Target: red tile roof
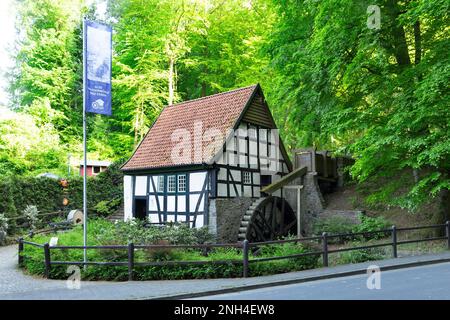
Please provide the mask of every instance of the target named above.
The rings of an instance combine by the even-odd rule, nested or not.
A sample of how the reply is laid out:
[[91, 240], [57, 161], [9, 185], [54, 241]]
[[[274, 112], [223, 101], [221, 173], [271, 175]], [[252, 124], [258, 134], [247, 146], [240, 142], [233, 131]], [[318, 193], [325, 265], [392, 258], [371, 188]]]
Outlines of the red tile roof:
[[[140, 170], [174, 166], [199, 164], [210, 161], [223, 146], [228, 130], [233, 129], [240, 116], [258, 85], [251, 86], [188, 101], [165, 107], [130, 159], [123, 165], [122, 170]], [[211, 152], [195, 153], [195, 148], [200, 149], [194, 142], [194, 127], [197, 127], [196, 136], [202, 137], [205, 131], [209, 129], [219, 130], [223, 137], [214, 141], [202, 141], [203, 149], [213, 150]], [[179, 150], [184, 146], [191, 152], [191, 156], [180, 160], [173, 156], [173, 150]], [[182, 143], [172, 137], [189, 137]]]

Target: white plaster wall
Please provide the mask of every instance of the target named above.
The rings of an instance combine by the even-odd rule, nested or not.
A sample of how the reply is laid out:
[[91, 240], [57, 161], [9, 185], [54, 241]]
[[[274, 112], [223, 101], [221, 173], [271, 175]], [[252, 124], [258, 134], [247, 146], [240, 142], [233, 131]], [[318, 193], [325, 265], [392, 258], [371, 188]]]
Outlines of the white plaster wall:
[[225, 196], [223, 197], [227, 196], [227, 189], [226, 184], [218, 183], [218, 187], [217, 192], [218, 196]]
[[152, 211], [157, 211], [158, 209], [156, 200], [156, 196], [152, 195], [150, 195], [149, 198], [149, 210]]
[[160, 223], [158, 214], [149, 214], [148, 218], [149, 222], [154, 223]]
[[186, 210], [186, 196], [184, 195], [180, 195], [178, 196], [178, 200], [177, 207], [178, 205], [177, 211], [180, 212], [185, 212]]
[[196, 223], [195, 227], [198, 228], [200, 228], [204, 226], [204, 218], [203, 214], [199, 214], [201, 215], [197, 215], [196, 219]]
[[189, 185], [190, 183], [189, 190], [190, 192], [195, 191], [201, 191], [205, 180], [206, 178], [206, 172], [198, 172], [194, 173], [191, 173], [189, 179]]
[[160, 196], [158, 196], [160, 208], [160, 211], [164, 211], [165, 210], [164, 201], [164, 196], [162, 195]]
[[[157, 183], [156, 185], [157, 181], [157, 178], [153, 176], [149, 176], [149, 179], [152, 179], [150, 180], [149, 181], [149, 192], [154, 192], [153, 184], [154, 183], [156, 188]], [[153, 181], [153, 183], [151, 182]]]
[[[237, 170], [230, 170], [230, 172], [235, 182], [240, 182], [241, 180], [241, 172]], [[231, 178], [230, 181], [231, 183]]]
[[244, 196], [247, 197], [251, 197], [252, 195], [251, 187], [249, 186], [244, 186]]
[[167, 211], [170, 212], [175, 212], [175, 196], [167, 196]]
[[252, 173], [253, 177], [253, 182], [254, 184], [258, 184], [259, 186], [260, 182], [260, 173], [258, 172], [254, 172]]
[[132, 219], [132, 177], [128, 175], [124, 175], [124, 220], [126, 221]]
[[[189, 208], [191, 213], [194, 213], [200, 194], [191, 194], [189, 200]], [[200, 202], [200, 204], [198, 210], [199, 212], [204, 210], [204, 196], [203, 196]]]
[[135, 195], [138, 196], [145, 196], [147, 192], [147, 176], [136, 176], [135, 183]]

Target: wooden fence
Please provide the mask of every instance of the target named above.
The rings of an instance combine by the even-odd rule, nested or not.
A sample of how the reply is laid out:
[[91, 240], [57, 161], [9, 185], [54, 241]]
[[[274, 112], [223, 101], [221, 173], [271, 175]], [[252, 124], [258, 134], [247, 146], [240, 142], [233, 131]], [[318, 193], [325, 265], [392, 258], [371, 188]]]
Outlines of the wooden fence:
[[[392, 228], [368, 232], [333, 234], [329, 234], [325, 232], [320, 236], [308, 237], [293, 239], [251, 243], [247, 240], [233, 244], [209, 244], [187, 245], [136, 245], [132, 243], [125, 245], [87, 246], [51, 246], [47, 243], [43, 244], [27, 241], [22, 238], [18, 239], [18, 260], [19, 266], [22, 266], [25, 257], [23, 253], [25, 245], [35, 246], [43, 249], [43, 255], [45, 267], [45, 277], [49, 278], [52, 265], [86, 265], [109, 266], [128, 266], [128, 279], [133, 281], [133, 274], [135, 266], [155, 266], [188, 265], [227, 264], [235, 264], [243, 266], [243, 277], [249, 277], [249, 264], [270, 261], [317, 255], [322, 255], [323, 266], [327, 267], [329, 254], [334, 253], [390, 246], [392, 249], [392, 258], [398, 258], [397, 251], [398, 246], [404, 244], [440, 240], [446, 240], [447, 249], [450, 249], [450, 223], [448, 220], [445, 224], [400, 228], [392, 227]], [[197, 261], [153, 261], [141, 262], [135, 261], [135, 249], [198, 249], [209, 250], [214, 248], [237, 248], [242, 250], [242, 259], [231, 260]], [[53, 261], [51, 258], [51, 252], [57, 250], [127, 250], [127, 261], [89, 261], [85, 262], [81, 261]], [[317, 241], [321, 246], [321, 250], [283, 256], [249, 258], [249, 253], [252, 248], [258, 248], [262, 246], [287, 243], [299, 243], [308, 241]], [[329, 239], [336, 238], [344, 238], [360, 236], [366, 237], [375, 234], [384, 234], [390, 236], [390, 241], [371, 245], [334, 249], [330, 250], [329, 245]], [[445, 236], [440, 236], [409, 240], [398, 241], [398, 233], [407, 231], [429, 229], [441, 229], [445, 227]]]

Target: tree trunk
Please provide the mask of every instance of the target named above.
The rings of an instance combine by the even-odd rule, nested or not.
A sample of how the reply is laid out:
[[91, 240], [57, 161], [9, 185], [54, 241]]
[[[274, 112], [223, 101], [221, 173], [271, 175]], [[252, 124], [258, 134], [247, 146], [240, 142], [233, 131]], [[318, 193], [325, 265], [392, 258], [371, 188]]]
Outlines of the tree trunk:
[[171, 56], [169, 59], [169, 69], [168, 86], [169, 91], [168, 104], [171, 105], [173, 104], [174, 96], [174, 58]]
[[390, 34], [392, 38], [392, 43], [387, 43], [387, 45], [392, 51], [396, 59], [397, 63], [400, 67], [403, 67], [412, 64], [409, 56], [405, 33], [403, 26], [399, 25], [398, 17], [400, 16], [400, 11], [399, 6], [396, 0], [390, 0], [387, 4], [387, 16], [390, 16]]
[[422, 52], [421, 43], [421, 35], [420, 22], [421, 21], [417, 20], [414, 25], [414, 29], [415, 49], [415, 60], [414, 62], [416, 65], [420, 63], [421, 59]]
[[[437, 224], [442, 224], [450, 220], [450, 190], [448, 189], [442, 189], [439, 193], [438, 200], [439, 198], [439, 206], [437, 211], [433, 216], [432, 220], [433, 219], [432, 223]], [[448, 178], [450, 174], [449, 170], [444, 169], [440, 171], [443, 176], [442, 179]], [[440, 229], [439, 235], [444, 235], [445, 231], [443, 227], [442, 230]]]

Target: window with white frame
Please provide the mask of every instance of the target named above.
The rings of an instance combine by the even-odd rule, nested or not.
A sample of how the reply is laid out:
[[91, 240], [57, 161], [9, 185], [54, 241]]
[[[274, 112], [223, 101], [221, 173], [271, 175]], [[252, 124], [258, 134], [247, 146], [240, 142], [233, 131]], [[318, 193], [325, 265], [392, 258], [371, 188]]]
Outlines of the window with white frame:
[[244, 171], [243, 174], [243, 183], [246, 184], [251, 184], [251, 173], [247, 171]]
[[158, 182], [157, 191], [160, 192], [164, 192], [164, 176], [158, 176]]
[[186, 175], [178, 175], [178, 192], [185, 192], [186, 190]]
[[172, 193], [176, 192], [176, 177], [175, 175], [172, 175], [168, 176], [168, 189], [167, 191]]

